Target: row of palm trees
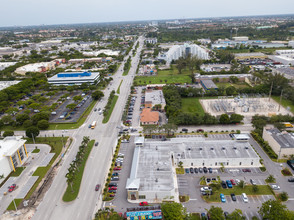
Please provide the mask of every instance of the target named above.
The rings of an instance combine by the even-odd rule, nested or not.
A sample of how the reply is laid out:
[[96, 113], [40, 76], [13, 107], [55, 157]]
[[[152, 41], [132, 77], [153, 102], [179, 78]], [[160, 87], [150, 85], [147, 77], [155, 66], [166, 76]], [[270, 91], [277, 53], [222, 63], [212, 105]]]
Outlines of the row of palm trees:
[[166, 136], [170, 136], [171, 133], [176, 132], [178, 128], [177, 125], [170, 123], [166, 124], [160, 125], [144, 125], [143, 129], [143, 133], [145, 134], [149, 134], [151, 136], [152, 133], [164, 133], [168, 135]]
[[67, 183], [71, 186], [71, 191], [74, 192], [73, 188], [73, 184], [76, 178], [77, 173], [80, 171], [79, 169], [84, 159], [84, 158], [88, 144], [90, 140], [89, 136], [84, 136], [81, 145], [79, 146], [79, 150], [76, 155], [75, 159], [71, 162], [70, 166], [66, 175], [65, 175]]

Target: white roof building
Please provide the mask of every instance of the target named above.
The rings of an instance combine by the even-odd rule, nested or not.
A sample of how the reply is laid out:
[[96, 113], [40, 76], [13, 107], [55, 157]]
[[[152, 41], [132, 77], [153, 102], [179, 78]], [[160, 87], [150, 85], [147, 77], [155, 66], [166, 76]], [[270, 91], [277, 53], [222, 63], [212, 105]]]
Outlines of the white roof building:
[[65, 72], [63, 73], [59, 73], [50, 78], [48, 78], [48, 82], [49, 84], [60, 85], [80, 85], [83, 83], [88, 83], [92, 84], [99, 83], [100, 79], [99, 81], [100, 73], [98, 72]]
[[8, 67], [16, 64], [18, 62], [0, 62], [0, 71], [3, 70]]
[[57, 64], [53, 61], [49, 62], [44, 62], [38, 63], [28, 64], [24, 66], [18, 68], [14, 71], [18, 74], [25, 75], [26, 72], [44, 72], [55, 68], [55, 64]]

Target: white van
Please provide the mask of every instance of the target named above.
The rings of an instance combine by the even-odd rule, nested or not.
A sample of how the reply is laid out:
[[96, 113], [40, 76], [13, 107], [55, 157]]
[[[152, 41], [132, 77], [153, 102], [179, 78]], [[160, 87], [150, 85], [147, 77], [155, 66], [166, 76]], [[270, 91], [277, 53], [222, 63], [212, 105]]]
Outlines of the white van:
[[247, 203], [248, 203], [248, 198], [246, 194], [244, 193], [242, 193], [242, 197], [244, 202]]

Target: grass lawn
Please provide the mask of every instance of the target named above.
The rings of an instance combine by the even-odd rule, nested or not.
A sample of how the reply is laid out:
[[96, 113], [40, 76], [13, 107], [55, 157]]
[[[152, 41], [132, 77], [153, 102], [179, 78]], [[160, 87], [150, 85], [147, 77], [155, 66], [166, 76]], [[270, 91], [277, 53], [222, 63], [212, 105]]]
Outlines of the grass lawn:
[[16, 177], [20, 175], [26, 167], [17, 167], [15, 172], [12, 172], [10, 176], [12, 177]]
[[74, 179], [73, 188], [73, 193], [70, 185], [68, 185], [66, 190], [63, 196], [63, 201], [68, 202], [75, 200], [78, 195], [82, 179], [85, 166], [90, 153], [94, 145], [95, 140], [91, 140], [88, 144], [87, 150], [86, 151], [82, 162], [79, 168], [79, 171], [77, 171], [75, 181]]
[[136, 76], [134, 80], [135, 85], [139, 85], [156, 84], [161, 84], [170, 83], [168, 84], [177, 83], [182, 83], [180, 84], [187, 83], [192, 83], [192, 81], [190, 75], [190, 71], [187, 69], [182, 70], [182, 74], [180, 74], [173, 64], [171, 69], [163, 70], [158, 70], [158, 74], [153, 76]]
[[22, 201], [22, 199], [13, 199], [15, 200], [15, 204], [14, 206], [14, 202], [12, 201], [7, 208], [7, 210], [15, 210], [15, 205], [16, 205], [17, 208]]
[[[55, 153], [54, 157], [53, 157], [47, 167], [38, 167], [34, 173], [33, 172], [33, 176], [39, 176], [38, 180], [35, 183], [26, 196], [25, 199], [29, 199], [32, 194], [35, 190], [43, 178], [51, 167], [53, 163], [59, 155], [61, 152], [63, 146], [62, 141], [62, 137], [36, 137], [35, 140], [36, 144], [41, 144], [39, 143], [46, 144], [47, 144], [51, 146], [51, 150], [50, 153]], [[28, 144], [32, 144], [33, 143], [32, 139], [30, 139], [28, 138], [26, 143]], [[67, 138], [65, 136], [63, 140], [65, 144], [67, 140]]]
[[97, 101], [93, 101], [89, 106], [84, 112], [82, 115], [76, 123], [50, 123], [49, 126], [48, 130], [57, 130], [74, 129], [79, 128], [85, 121], [95, 105]]
[[[289, 100], [287, 100], [283, 98], [281, 103], [284, 108], [290, 107], [290, 110], [293, 114], [294, 112], [294, 104]], [[271, 96], [278, 104], [280, 101], [280, 96]]]
[[199, 98], [182, 98], [182, 106], [181, 110], [185, 113], [199, 113], [200, 115], [204, 115], [205, 112], [204, 111], [199, 101]]
[[40, 149], [36, 148], [31, 152], [34, 153], [39, 153], [40, 151]]
[[220, 197], [220, 193], [222, 193], [225, 195], [231, 196], [229, 195], [232, 193], [234, 193], [236, 195], [240, 195], [243, 193], [245, 193], [250, 196], [259, 195], [273, 195], [273, 193], [269, 185], [258, 185], [258, 191], [256, 192], [253, 191], [253, 185], [247, 185], [243, 188], [241, 188], [237, 186], [235, 186], [232, 188], [228, 189], [224, 189], [222, 188], [218, 190], [217, 189], [213, 187], [213, 195], [207, 196], [203, 196], [203, 199], [208, 202], [221, 202]]
[[219, 87], [220, 87], [222, 86], [226, 88], [230, 86], [234, 86], [236, 89], [240, 89], [250, 87], [246, 82], [233, 83], [225, 82], [216, 82], [218, 83], [214, 83]]
[[108, 111], [106, 116], [104, 116], [102, 123], [104, 123], [104, 124], [108, 122], [111, 116], [113, 110], [118, 99], [118, 97], [119, 96], [115, 95], [112, 101], [111, 106], [109, 110], [110, 111]]
[[120, 88], [123, 81], [122, 79], [120, 83], [120, 84], [117, 90], [117, 94], [120, 94]]

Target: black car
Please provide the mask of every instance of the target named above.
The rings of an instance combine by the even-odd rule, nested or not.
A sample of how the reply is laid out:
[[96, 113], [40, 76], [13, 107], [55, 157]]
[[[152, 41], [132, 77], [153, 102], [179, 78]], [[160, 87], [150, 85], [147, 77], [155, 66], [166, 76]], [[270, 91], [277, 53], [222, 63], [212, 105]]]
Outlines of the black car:
[[190, 171], [190, 173], [194, 173], [194, 170], [191, 166]]
[[184, 128], [181, 130], [184, 132], [188, 132], [188, 129]]
[[205, 173], [209, 172], [207, 171], [209, 170], [205, 167], [203, 167], [204, 174]]
[[198, 168], [194, 168], [194, 172], [197, 173], [198, 173]]
[[73, 119], [71, 118], [73, 117], [69, 116], [64, 119], [68, 120]]
[[208, 168], [209, 173], [212, 173], [212, 168]]
[[230, 215], [229, 214], [226, 210], [224, 213], [225, 218], [226, 218]]
[[289, 177], [288, 182], [294, 182], [294, 178], [290, 178]]
[[99, 144], [99, 142], [97, 142], [96, 141], [95, 146], [98, 146]]
[[202, 173], [203, 173], [203, 169], [201, 168], [199, 168], [199, 172]]
[[207, 183], [210, 183], [211, 181], [210, 177], [209, 179], [208, 177], [206, 180]]
[[236, 197], [234, 193], [231, 193], [231, 197], [233, 201], [236, 201]]
[[112, 182], [107, 185], [110, 187], [117, 187], [119, 185], [116, 183], [112, 183]]
[[225, 181], [223, 181], [222, 180], [221, 185], [225, 190], [227, 187], [227, 185]]
[[112, 176], [111, 181], [119, 181], [119, 177], [113, 177]]
[[109, 193], [116, 193], [118, 191], [116, 190], [108, 190]]
[[117, 172], [113, 173], [112, 172], [112, 176], [119, 176], [119, 173], [115, 173]]

